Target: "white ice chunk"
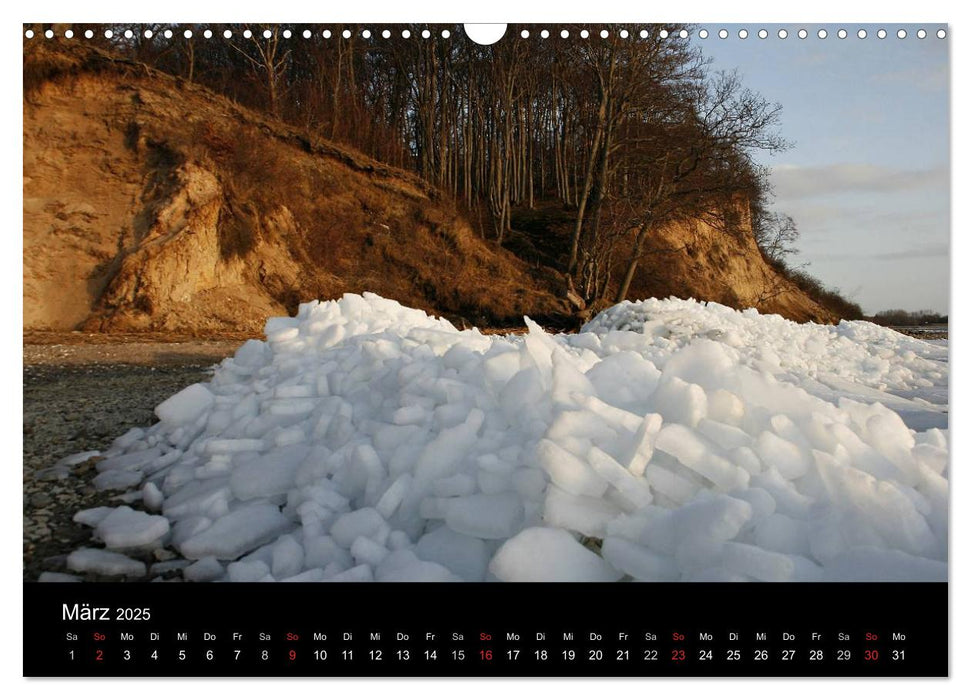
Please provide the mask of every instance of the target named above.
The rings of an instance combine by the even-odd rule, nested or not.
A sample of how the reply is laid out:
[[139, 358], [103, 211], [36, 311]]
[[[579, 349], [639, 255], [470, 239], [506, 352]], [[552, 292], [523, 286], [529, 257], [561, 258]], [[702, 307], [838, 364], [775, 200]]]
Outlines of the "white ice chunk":
[[459, 533], [483, 539], [506, 539], [520, 530], [524, 524], [525, 513], [522, 500], [516, 493], [503, 493], [492, 495], [481, 494], [450, 499], [445, 514], [445, 521], [448, 527]]
[[545, 527], [533, 527], [524, 530], [503, 544], [490, 562], [489, 571], [502, 581], [519, 582], [535, 582], [539, 581], [558, 582], [578, 581], [605, 582], [618, 580], [622, 575], [594, 553], [580, 544], [565, 530]]
[[629, 445], [627, 453], [622, 462], [633, 475], [642, 476], [653, 455], [655, 441], [662, 424], [662, 418], [660, 414], [648, 414], [643, 419]]
[[703, 418], [707, 416], [707, 396], [704, 390], [699, 385], [683, 381], [679, 377], [665, 374], [664, 378], [653, 397], [654, 410], [662, 415], [666, 423], [680, 423], [693, 427]]
[[810, 456], [797, 445], [770, 432], [764, 430], [757, 440], [754, 449], [764, 463], [777, 469], [781, 475], [790, 480], [794, 480], [806, 474], [811, 463]]
[[284, 535], [277, 540], [272, 549], [272, 561], [271, 572], [275, 579], [284, 579], [297, 575], [302, 569], [304, 562], [304, 554], [302, 546], [291, 535]]
[[171, 427], [176, 427], [194, 422], [202, 414], [213, 405], [215, 398], [212, 392], [205, 385], [197, 383], [189, 386], [161, 403], [155, 409], [155, 413], [162, 422]]
[[471, 410], [466, 420], [460, 425], [442, 430], [423, 450], [415, 467], [415, 478], [421, 480], [431, 480], [450, 475], [456, 466], [465, 456], [468, 450], [476, 440], [477, 434], [484, 420], [484, 413], [478, 408]]
[[689, 539], [706, 538], [718, 541], [726, 541], [736, 537], [745, 523], [752, 517], [753, 511], [752, 506], [746, 501], [723, 495], [718, 495], [712, 498], [696, 500], [676, 510], [666, 512], [655, 520], [652, 526], [645, 532], [646, 544], [660, 552], [673, 553], [678, 543]]
[[578, 495], [584, 495], [594, 497], [602, 496], [608, 487], [608, 482], [600, 476], [588, 465], [550, 440], [542, 439], [536, 446], [536, 458], [539, 466], [547, 472], [554, 483], [565, 491]]
[[543, 520], [552, 526], [580, 533], [590, 537], [603, 538], [606, 533], [607, 524], [622, 512], [615, 506], [606, 500], [583, 496], [577, 496], [564, 491], [552, 485], [548, 491], [544, 506]]
[[368, 537], [374, 539], [381, 532], [388, 529], [386, 521], [375, 508], [367, 507], [339, 516], [331, 528], [330, 535], [337, 544], [345, 549], [349, 548], [358, 537]]
[[227, 567], [227, 574], [230, 581], [235, 582], [257, 582], [265, 579], [270, 573], [270, 568], [264, 561], [239, 561], [230, 563]]
[[242, 506], [215, 521], [211, 526], [182, 543], [180, 550], [189, 559], [200, 559], [207, 556], [214, 556], [223, 560], [234, 559], [273, 539], [291, 527], [290, 521], [282, 515], [277, 507], [267, 504], [258, 503]]
[[662, 428], [655, 442], [655, 448], [675, 457], [682, 464], [696, 473], [708, 479], [721, 489], [728, 490], [746, 485], [749, 479], [746, 472], [713, 452], [710, 445], [690, 428], [679, 424], [668, 424]]
[[302, 444], [296, 444], [275, 449], [266, 454], [235, 468], [230, 477], [229, 484], [234, 496], [241, 500], [250, 500], [256, 498], [272, 496], [285, 493], [294, 485], [298, 468], [309, 452], [309, 446]]
[[101, 549], [83, 548], [73, 552], [68, 556], [67, 563], [68, 568], [74, 571], [98, 574], [108, 576], [126, 576], [139, 578], [146, 575], [146, 568], [145, 564], [119, 553]]
[[804, 521], [799, 521], [781, 514], [774, 513], [763, 520], [756, 526], [754, 536], [756, 544], [761, 548], [772, 551], [805, 556], [811, 556], [808, 527]]
[[188, 581], [197, 581], [201, 582], [212, 581], [221, 578], [225, 573], [225, 569], [221, 563], [213, 556], [208, 556], [197, 561], [183, 569], [183, 576]]
[[91, 527], [95, 527], [110, 514], [116, 509], [104, 505], [79, 511], [72, 517], [74, 522]]
[[374, 567], [378, 566], [390, 552], [386, 547], [364, 536], [360, 536], [355, 539], [350, 548], [350, 552], [356, 563], [364, 563]]
[[783, 582], [792, 580], [795, 573], [795, 564], [791, 558], [783, 554], [769, 551], [747, 544], [736, 542], [726, 542], [724, 546], [723, 565], [731, 571], [760, 581], [771, 582]]
[[440, 564], [466, 581], [482, 581], [485, 575], [490, 555], [487, 547], [483, 540], [459, 533], [446, 526], [437, 529], [423, 536], [416, 545], [415, 552], [420, 559]]
[[164, 495], [155, 483], [151, 482], [146, 482], [142, 489], [142, 501], [146, 508], [155, 511], [159, 511], [164, 501]]
[[164, 517], [133, 510], [127, 506], [122, 506], [115, 509], [97, 524], [94, 533], [95, 537], [103, 541], [108, 549], [121, 549], [143, 547], [156, 543], [169, 532], [170, 526], [169, 521]]
[[604, 539], [602, 547], [602, 553], [605, 560], [616, 569], [624, 572], [639, 580], [648, 581], [671, 581], [678, 580], [680, 572], [673, 558], [669, 556], [656, 553], [622, 537], [610, 536]]

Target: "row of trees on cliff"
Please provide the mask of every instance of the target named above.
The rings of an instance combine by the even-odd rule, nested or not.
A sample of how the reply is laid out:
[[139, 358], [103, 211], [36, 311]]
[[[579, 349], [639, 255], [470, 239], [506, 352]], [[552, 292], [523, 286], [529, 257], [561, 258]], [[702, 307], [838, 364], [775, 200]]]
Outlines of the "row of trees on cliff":
[[714, 73], [679, 25], [655, 25], [627, 34], [612, 26], [557, 26], [555, 34], [541, 39], [542, 26], [514, 26], [498, 44], [483, 47], [465, 38], [460, 26], [449, 27], [451, 39], [441, 40], [442, 25], [423, 37], [426, 26], [332, 27], [326, 39], [320, 27], [291, 26], [289, 38], [278, 25], [95, 26], [95, 35], [111, 47], [162, 70], [205, 85], [244, 104], [305, 128], [312, 137], [347, 143], [380, 160], [412, 170], [453, 195], [500, 245], [513, 226], [513, 210], [555, 200], [567, 208], [573, 218], [557, 262], [569, 283], [570, 295], [579, 306], [607, 298], [625, 299], [639, 262], [650, 250], [653, 231], [673, 222], [703, 218], [731, 234], [753, 225], [767, 255], [783, 257], [791, 248], [792, 223], [770, 212], [767, 180], [752, 158], [754, 153], [787, 147], [777, 132], [780, 108], [744, 87], [736, 74]]

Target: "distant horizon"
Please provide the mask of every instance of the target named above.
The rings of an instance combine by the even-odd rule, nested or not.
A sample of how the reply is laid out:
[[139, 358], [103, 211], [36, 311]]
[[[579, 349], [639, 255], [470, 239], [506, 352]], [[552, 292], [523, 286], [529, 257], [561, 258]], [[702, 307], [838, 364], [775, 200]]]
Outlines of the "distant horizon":
[[[696, 27], [710, 32], [705, 40], [692, 33], [692, 40], [712, 62], [713, 70], [739, 70], [743, 84], [782, 106], [781, 135], [795, 143], [791, 149], [775, 155], [757, 154], [757, 160], [772, 169], [771, 179], [776, 193], [775, 210], [793, 216], [801, 234], [792, 262], [862, 306], [867, 316], [893, 309], [949, 314], [950, 278], [949, 38], [939, 39], [935, 34], [944, 24], [848, 24], [760, 25], [704, 24]], [[763, 26], [770, 32], [764, 40], [755, 33]], [[744, 40], [737, 35], [743, 26], [750, 32]], [[917, 39], [917, 29], [925, 29], [927, 38]], [[780, 40], [778, 30], [785, 27], [788, 37]], [[839, 28], [848, 31], [845, 39], [837, 38]], [[888, 31], [885, 39], [877, 38], [879, 28]], [[803, 27], [809, 34], [804, 40], [797, 35]], [[868, 34], [863, 40], [856, 35], [862, 27]], [[905, 39], [895, 36], [899, 28], [907, 32]], [[724, 40], [717, 35], [722, 28], [729, 32]], [[822, 28], [827, 36], [821, 39], [816, 33]]]

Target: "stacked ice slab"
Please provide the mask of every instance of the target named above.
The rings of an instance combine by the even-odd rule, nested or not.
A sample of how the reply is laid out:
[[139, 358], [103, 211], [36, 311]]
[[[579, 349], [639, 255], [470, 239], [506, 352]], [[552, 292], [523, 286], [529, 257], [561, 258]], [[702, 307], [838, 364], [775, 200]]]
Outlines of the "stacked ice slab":
[[[270, 318], [263, 341], [249, 340], [218, 367], [210, 383], [190, 386], [157, 406], [158, 424], [120, 436], [97, 465], [99, 487], [130, 490], [130, 506], [85, 510], [77, 516], [106, 547], [75, 551], [68, 564], [76, 570], [141, 576], [179, 568], [187, 580], [272, 581], [669, 581], [946, 580], [948, 451], [945, 427], [947, 367], [945, 350], [861, 322], [825, 327], [677, 299], [620, 305], [595, 318], [579, 335], [550, 335], [529, 320], [526, 335], [486, 336], [371, 294], [303, 305], [295, 318]], [[163, 547], [183, 557], [146, 570], [134, 555]]]

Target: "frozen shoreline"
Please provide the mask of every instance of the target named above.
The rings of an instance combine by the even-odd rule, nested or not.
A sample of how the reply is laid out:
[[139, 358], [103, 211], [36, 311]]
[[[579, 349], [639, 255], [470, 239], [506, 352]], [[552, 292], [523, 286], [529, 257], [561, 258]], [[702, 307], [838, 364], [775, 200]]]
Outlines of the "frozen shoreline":
[[140, 577], [148, 573], [138, 559], [161, 549], [178, 558], [165, 566], [192, 580], [803, 580], [938, 579], [946, 575], [947, 472], [946, 403], [947, 350], [868, 324], [796, 325], [778, 318], [675, 299], [614, 306], [576, 335], [550, 336], [533, 324], [526, 336], [482, 336], [372, 295], [348, 295], [338, 302], [305, 304], [296, 319], [270, 319], [266, 342], [248, 341], [218, 368], [212, 382], [190, 386], [157, 406], [161, 424], [128, 432], [103, 454], [95, 486], [128, 489], [132, 507], [96, 509], [77, 515], [112, 552], [89, 546], [72, 554], [68, 566], [80, 571]]

